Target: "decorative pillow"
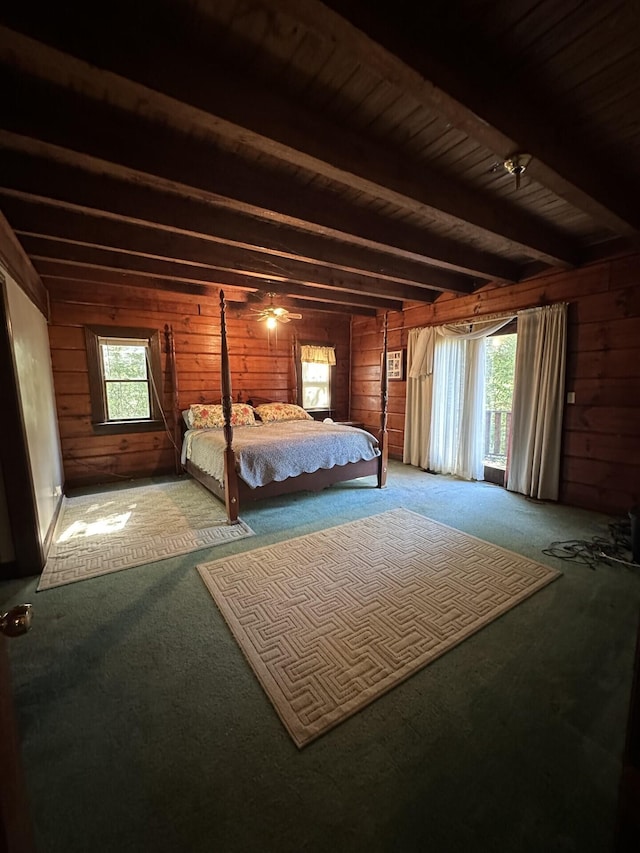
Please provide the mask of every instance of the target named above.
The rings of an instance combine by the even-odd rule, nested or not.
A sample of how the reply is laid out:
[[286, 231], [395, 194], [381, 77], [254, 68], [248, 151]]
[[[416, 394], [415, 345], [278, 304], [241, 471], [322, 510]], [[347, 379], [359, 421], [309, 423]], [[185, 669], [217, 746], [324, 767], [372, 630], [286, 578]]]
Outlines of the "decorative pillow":
[[285, 403], [273, 402], [258, 405], [255, 409], [256, 413], [263, 422], [270, 422], [296, 420], [313, 420], [312, 416], [307, 413], [303, 408], [297, 405]]
[[[224, 426], [224, 418], [222, 405], [218, 404], [206, 405], [208, 404], [194, 404], [190, 406], [189, 417], [191, 428], [198, 429], [219, 428]], [[232, 403], [231, 426], [255, 425], [254, 411], [252, 407], [243, 403]]]

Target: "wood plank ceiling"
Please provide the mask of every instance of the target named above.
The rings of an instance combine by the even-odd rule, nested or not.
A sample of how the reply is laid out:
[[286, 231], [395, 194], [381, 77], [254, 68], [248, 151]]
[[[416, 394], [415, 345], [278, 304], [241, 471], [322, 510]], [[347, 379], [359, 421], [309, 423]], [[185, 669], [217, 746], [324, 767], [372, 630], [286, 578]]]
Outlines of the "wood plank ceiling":
[[[49, 291], [75, 281], [90, 289], [103, 283], [206, 295], [223, 285], [230, 298], [243, 301], [272, 290], [290, 307], [370, 314], [416, 301], [431, 302], [442, 293], [469, 293], [490, 281], [516, 282], [550, 267], [567, 268], [637, 248], [640, 223], [640, 28], [638, 3], [609, 0], [482, 0], [372, 3], [367, 0], [321, 3], [316, 0], [140, 0], [132, 2], [45, 4], [21, 0], [0, 12], [0, 68], [4, 96], [0, 119], [0, 207]], [[503, 162], [517, 152], [532, 157], [518, 187]]]

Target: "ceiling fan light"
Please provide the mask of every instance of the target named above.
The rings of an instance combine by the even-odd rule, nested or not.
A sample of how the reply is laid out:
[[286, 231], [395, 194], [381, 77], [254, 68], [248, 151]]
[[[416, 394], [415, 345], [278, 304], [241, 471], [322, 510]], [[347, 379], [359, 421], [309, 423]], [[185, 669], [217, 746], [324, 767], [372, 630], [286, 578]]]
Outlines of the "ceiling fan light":
[[275, 316], [269, 316], [266, 320], [266, 324], [267, 328], [271, 330], [276, 328], [277, 324], [277, 320]]

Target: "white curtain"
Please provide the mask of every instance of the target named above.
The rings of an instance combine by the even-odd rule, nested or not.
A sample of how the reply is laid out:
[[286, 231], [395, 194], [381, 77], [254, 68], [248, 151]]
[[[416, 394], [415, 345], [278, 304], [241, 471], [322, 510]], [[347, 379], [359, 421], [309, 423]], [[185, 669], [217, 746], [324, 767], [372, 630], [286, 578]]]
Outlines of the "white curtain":
[[484, 443], [484, 339], [511, 321], [511, 316], [498, 320], [484, 321], [462, 326], [451, 325], [410, 330], [407, 349], [409, 371], [406, 389], [406, 410], [403, 461], [416, 466], [458, 475], [470, 479], [482, 479], [484, 474], [482, 462]]
[[431, 470], [458, 476], [462, 478], [480, 480], [484, 479], [485, 383], [485, 339], [512, 320], [512, 316], [495, 321], [481, 322], [472, 325], [456, 326], [447, 325], [436, 328], [437, 336], [434, 351], [434, 362], [433, 399], [430, 434], [429, 466]]
[[407, 363], [409, 367], [406, 385], [406, 402], [403, 462], [426, 469], [429, 465], [428, 453], [429, 449], [431, 416], [433, 360], [435, 333], [433, 327], [410, 329], [407, 344]]
[[567, 304], [561, 303], [549, 306], [518, 312], [518, 340], [516, 354], [515, 379], [512, 413], [511, 444], [507, 489], [540, 499], [557, 500], [559, 491], [562, 424], [565, 388], [566, 332]]

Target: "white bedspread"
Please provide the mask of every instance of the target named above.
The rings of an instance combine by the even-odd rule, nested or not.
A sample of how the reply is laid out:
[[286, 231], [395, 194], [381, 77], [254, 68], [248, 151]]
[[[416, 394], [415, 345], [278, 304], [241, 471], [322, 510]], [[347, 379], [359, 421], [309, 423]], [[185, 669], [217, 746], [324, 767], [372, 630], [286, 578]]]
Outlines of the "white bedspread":
[[[366, 431], [345, 425], [301, 420], [235, 427], [233, 431], [233, 444], [238, 475], [252, 488], [274, 481], [279, 482], [288, 478], [352, 462], [372, 459], [380, 455], [378, 440]], [[202, 470], [222, 482], [224, 478], [224, 435], [222, 429], [188, 430], [183, 441], [182, 463], [189, 459]]]

